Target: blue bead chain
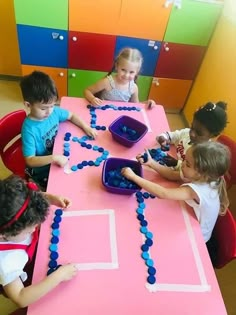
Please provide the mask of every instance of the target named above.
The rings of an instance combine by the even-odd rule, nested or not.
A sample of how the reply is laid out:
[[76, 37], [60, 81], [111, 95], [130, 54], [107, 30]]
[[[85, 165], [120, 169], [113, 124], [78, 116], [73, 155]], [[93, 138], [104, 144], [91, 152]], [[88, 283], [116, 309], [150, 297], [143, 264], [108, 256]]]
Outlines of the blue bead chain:
[[147, 281], [150, 284], [154, 284], [156, 281], [156, 269], [154, 266], [154, 262], [152, 258], [151, 260], [150, 253], [150, 248], [153, 244], [153, 236], [152, 232], [149, 231], [148, 226], [148, 222], [145, 218], [145, 210], [146, 206], [145, 203], [145, 199], [151, 198], [155, 198], [155, 196], [147, 192], [141, 193], [143, 192], [137, 192], [136, 195], [136, 199], [138, 203], [138, 208], [136, 209], [137, 215], [137, 219], [139, 220], [140, 226], [140, 231], [144, 236], [146, 241], [142, 244], [141, 249], [142, 251], [141, 256], [145, 262], [146, 265], [148, 269], [147, 272], [148, 272]]

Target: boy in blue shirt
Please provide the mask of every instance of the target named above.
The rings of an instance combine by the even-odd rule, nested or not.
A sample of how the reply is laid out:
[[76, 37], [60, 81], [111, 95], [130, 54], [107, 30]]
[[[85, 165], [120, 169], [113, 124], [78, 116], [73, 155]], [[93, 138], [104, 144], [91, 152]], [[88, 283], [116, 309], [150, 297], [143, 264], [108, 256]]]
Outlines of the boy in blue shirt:
[[55, 103], [58, 99], [58, 92], [54, 82], [50, 76], [42, 72], [35, 71], [30, 74], [22, 78], [20, 85], [25, 105], [30, 112], [23, 123], [21, 137], [22, 135], [23, 153], [27, 167], [26, 171], [31, 178], [43, 189], [46, 189], [50, 165], [52, 163], [59, 165], [60, 167], [64, 167], [68, 159], [62, 155], [53, 154], [53, 147], [55, 138], [57, 134], [60, 123], [69, 119], [74, 124], [81, 128], [88, 136], [95, 138], [97, 134], [91, 127], [84, 122], [81, 118], [65, 109], [55, 106]]

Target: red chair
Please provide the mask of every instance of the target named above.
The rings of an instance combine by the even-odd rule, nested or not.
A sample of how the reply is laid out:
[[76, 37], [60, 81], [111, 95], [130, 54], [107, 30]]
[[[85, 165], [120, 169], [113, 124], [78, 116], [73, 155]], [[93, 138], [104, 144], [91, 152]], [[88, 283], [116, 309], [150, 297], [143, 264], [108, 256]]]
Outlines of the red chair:
[[227, 189], [231, 188], [232, 185], [236, 184], [236, 162], [235, 164], [236, 158], [236, 142], [229, 137], [225, 135], [220, 135], [217, 140], [219, 142], [227, 146], [228, 146], [229, 149], [231, 153], [231, 164], [230, 168], [228, 172], [225, 176], [226, 183], [227, 185]]
[[26, 116], [26, 112], [23, 110], [18, 110], [8, 114], [0, 119], [0, 155], [4, 164], [12, 173], [20, 176], [25, 178], [25, 162], [22, 151], [22, 144], [20, 134], [21, 136], [21, 128], [24, 120]]
[[226, 214], [223, 216], [219, 216], [218, 218], [212, 234], [211, 241], [214, 245], [215, 252], [214, 253], [214, 257], [212, 261], [214, 268], [218, 268], [218, 269], [223, 267], [232, 260], [236, 258], [236, 222], [230, 210], [228, 208]]

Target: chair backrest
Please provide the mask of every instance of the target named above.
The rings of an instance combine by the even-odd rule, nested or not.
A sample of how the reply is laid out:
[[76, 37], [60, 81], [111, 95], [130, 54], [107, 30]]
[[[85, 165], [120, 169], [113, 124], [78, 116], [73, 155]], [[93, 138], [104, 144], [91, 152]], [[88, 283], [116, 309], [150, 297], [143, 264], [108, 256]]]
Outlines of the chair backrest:
[[0, 119], [0, 155], [4, 164], [12, 173], [20, 176], [25, 178], [25, 162], [22, 151], [21, 134], [21, 128], [24, 120], [26, 116], [26, 112], [23, 110], [18, 110], [8, 114]]
[[232, 139], [229, 137], [225, 135], [220, 135], [217, 140], [219, 142], [227, 146], [228, 146], [229, 149], [231, 153], [231, 165], [227, 175], [225, 175], [225, 178], [228, 190], [232, 185], [236, 184], [236, 164], [233, 162], [236, 161], [236, 142]]
[[219, 216], [218, 218], [212, 234], [214, 241], [216, 241], [216, 255], [214, 263], [214, 267], [217, 268], [221, 268], [231, 261], [232, 260], [236, 258], [236, 223], [234, 218], [230, 210], [228, 208], [227, 211], [225, 215], [223, 216]]

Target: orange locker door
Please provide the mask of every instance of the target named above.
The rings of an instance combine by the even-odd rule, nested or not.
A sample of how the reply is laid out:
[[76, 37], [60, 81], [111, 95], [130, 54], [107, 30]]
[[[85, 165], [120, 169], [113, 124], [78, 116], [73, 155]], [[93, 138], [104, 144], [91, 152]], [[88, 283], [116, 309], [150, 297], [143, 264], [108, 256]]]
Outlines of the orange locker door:
[[73, 0], [69, 0], [69, 30], [74, 31], [89, 32], [93, 33], [108, 34], [117, 34], [117, 25], [119, 18], [121, 7], [121, 0]]
[[146, 39], [158, 40], [160, 41], [163, 39], [172, 6], [170, 5], [167, 9], [164, 5], [164, 0], [147, 0], [143, 1], [131, 0], [126, 0], [122, 2], [121, 12], [118, 26], [118, 30], [117, 34], [125, 36], [136, 37]]
[[164, 106], [165, 111], [170, 112], [178, 112], [182, 109], [184, 105], [189, 92], [193, 81], [189, 80], [165, 79], [167, 78], [154, 78], [152, 82], [150, 91], [149, 95], [149, 99], [154, 99], [156, 103]]

